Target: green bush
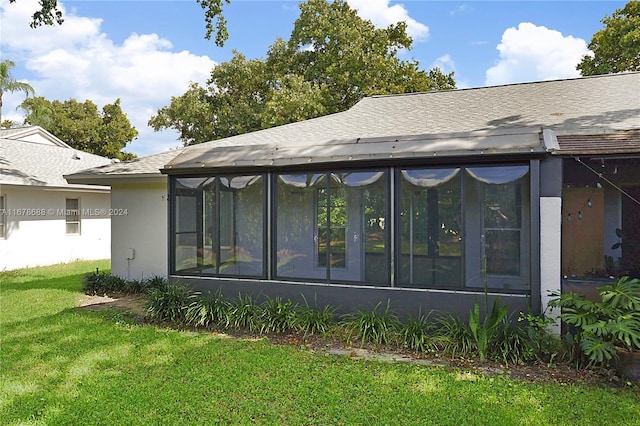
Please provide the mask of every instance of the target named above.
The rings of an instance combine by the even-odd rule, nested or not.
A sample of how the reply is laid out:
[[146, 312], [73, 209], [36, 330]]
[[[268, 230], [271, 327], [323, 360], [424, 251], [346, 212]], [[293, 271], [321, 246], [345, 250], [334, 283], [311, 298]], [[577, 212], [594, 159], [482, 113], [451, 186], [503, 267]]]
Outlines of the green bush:
[[391, 310], [390, 305], [390, 301], [388, 301], [385, 309], [380, 309], [381, 301], [376, 305], [373, 310], [362, 310], [360, 309], [353, 313], [349, 313], [342, 316], [341, 325], [347, 329], [348, 333], [347, 340], [350, 342], [353, 336], [360, 340], [362, 345], [366, 342], [378, 344], [388, 344], [392, 342], [400, 325], [399, 319]]
[[223, 324], [226, 317], [229, 305], [220, 292], [213, 293], [209, 292], [205, 295], [197, 295], [188, 307], [185, 314], [187, 323], [194, 326], [198, 326], [211, 329]]
[[94, 295], [102, 295], [116, 293], [125, 291], [127, 282], [123, 279], [110, 273], [96, 270], [97, 271], [86, 274], [83, 280], [83, 290], [85, 294]]
[[551, 302], [551, 306], [562, 308], [561, 319], [574, 329], [567, 333], [567, 341], [576, 344], [582, 354], [593, 364], [605, 365], [609, 363], [616, 354], [617, 347], [632, 351], [640, 350], [640, 279], [631, 279], [627, 277], [621, 277], [612, 284], [598, 288], [601, 301], [595, 302], [586, 299], [584, 295], [568, 292], [554, 298]]
[[448, 315], [438, 320], [439, 328], [437, 333], [440, 338], [442, 350], [447, 355], [452, 357], [469, 355], [475, 351], [475, 347], [472, 334], [466, 323], [459, 317], [455, 315]]
[[402, 346], [408, 349], [420, 352], [434, 352], [438, 347], [438, 340], [435, 335], [436, 327], [435, 323], [429, 319], [430, 315], [419, 315], [416, 317], [410, 317], [406, 322], [402, 323], [399, 329], [399, 336]]
[[268, 333], [272, 332], [277, 333], [282, 333], [290, 331], [295, 325], [296, 313], [297, 305], [295, 305], [289, 300], [284, 300], [279, 297], [272, 298], [267, 298], [261, 307], [259, 322], [260, 322], [260, 333]]
[[189, 306], [193, 300], [194, 296], [193, 292], [186, 286], [178, 284], [165, 284], [164, 286], [152, 288], [148, 293], [147, 308], [147, 313], [149, 318], [156, 321], [169, 321], [178, 325], [182, 325], [186, 323], [186, 314]]
[[243, 329], [247, 329], [252, 332], [260, 331], [260, 321], [262, 308], [256, 303], [251, 295], [241, 296], [243, 295], [238, 295], [238, 297], [228, 302], [229, 304], [228, 308], [223, 319], [223, 325], [228, 328]]
[[310, 334], [326, 334], [329, 330], [333, 322], [336, 308], [326, 304], [323, 308], [311, 307], [304, 296], [305, 305], [300, 307], [296, 310], [294, 322], [296, 327], [303, 332], [305, 337]]

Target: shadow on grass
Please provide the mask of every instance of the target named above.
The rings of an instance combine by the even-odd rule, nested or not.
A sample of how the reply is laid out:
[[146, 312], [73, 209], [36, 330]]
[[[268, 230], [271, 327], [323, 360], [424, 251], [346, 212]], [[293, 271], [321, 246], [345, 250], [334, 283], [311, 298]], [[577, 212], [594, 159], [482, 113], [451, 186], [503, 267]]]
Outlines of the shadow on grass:
[[47, 424], [227, 424], [250, 423], [285, 424], [579, 424], [632, 424], [623, 420], [636, 419], [640, 396], [627, 392], [612, 393], [607, 389], [529, 384], [469, 374], [452, 374], [440, 369], [408, 365], [355, 361], [344, 358], [319, 355], [292, 347], [274, 346], [265, 341], [252, 342], [216, 338], [211, 335], [169, 330], [147, 325], [139, 325], [128, 315], [110, 308], [96, 313], [70, 307], [58, 313], [3, 327], [1, 337], [2, 378], [0, 416], [4, 424], [39, 422]]
[[54, 289], [77, 292], [80, 293], [82, 290], [82, 284], [85, 274], [86, 273], [77, 274], [60, 277], [33, 280], [22, 282], [12, 282], [0, 284], [0, 290], [18, 290], [41, 289]]

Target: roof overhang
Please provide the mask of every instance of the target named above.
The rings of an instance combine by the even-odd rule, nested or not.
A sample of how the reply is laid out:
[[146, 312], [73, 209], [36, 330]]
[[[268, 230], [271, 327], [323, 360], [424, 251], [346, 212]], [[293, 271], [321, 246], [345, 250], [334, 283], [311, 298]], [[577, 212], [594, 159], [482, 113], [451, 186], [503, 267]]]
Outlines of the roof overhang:
[[148, 173], [142, 174], [106, 174], [102, 175], [90, 174], [77, 174], [65, 175], [64, 177], [70, 184], [98, 185], [103, 185], [110, 186], [115, 184], [134, 183], [139, 183], [143, 182], [150, 183], [159, 183], [166, 182], [167, 178], [158, 172], [152, 174]]
[[108, 193], [112, 189], [108, 186], [91, 184], [79, 184], [57, 185], [41, 185], [13, 183], [6, 183], [0, 182], [0, 186], [8, 188], [16, 188], [37, 190], [50, 191], [71, 191], [94, 192]]
[[465, 133], [433, 134], [350, 139], [344, 140], [328, 140], [324, 143], [311, 145], [300, 141], [285, 141], [275, 144], [223, 146], [194, 146], [186, 149], [166, 165], [161, 171], [168, 174], [175, 174], [214, 169], [225, 169], [274, 168], [306, 165], [311, 166], [338, 163], [347, 163], [370, 162], [379, 160], [426, 159], [435, 159], [461, 157], [488, 157], [492, 156], [544, 154], [547, 150], [542, 141], [542, 130], [538, 127], [490, 130]]

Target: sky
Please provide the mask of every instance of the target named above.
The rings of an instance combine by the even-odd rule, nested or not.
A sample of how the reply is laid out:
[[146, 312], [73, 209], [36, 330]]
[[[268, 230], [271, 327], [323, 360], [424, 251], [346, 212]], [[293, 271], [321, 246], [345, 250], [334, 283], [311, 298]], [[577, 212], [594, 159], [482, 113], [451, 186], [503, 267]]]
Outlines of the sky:
[[[172, 96], [180, 96], [186, 91], [190, 82], [205, 84], [213, 67], [232, 58], [234, 48], [248, 58], [264, 58], [269, 47], [278, 38], [288, 39], [299, 14], [298, 1], [282, 0], [233, 0], [224, 9], [230, 37], [222, 49], [204, 38], [205, 26], [203, 10], [195, 0], [106, 0], [59, 1], [66, 21], [60, 26], [31, 29], [29, 24], [38, 0], [0, 0], [0, 59], [16, 62], [12, 72], [14, 79], [31, 84], [37, 96], [63, 101], [72, 98], [82, 102], [87, 98], [101, 107], [120, 98], [121, 107], [140, 134], [125, 150], [143, 156], [183, 146], [174, 130], [155, 132], [146, 124], [159, 108], [170, 104]], [[370, 20], [380, 29], [399, 21], [407, 21], [408, 33], [413, 39], [413, 49], [401, 52], [402, 59], [416, 59], [424, 70], [437, 66], [445, 72], [453, 71], [458, 88], [466, 88], [579, 77], [575, 67], [582, 57], [589, 52], [587, 46], [594, 33], [603, 28], [602, 18], [625, 6], [625, 1], [503, 1], [347, 0], [362, 18]], [[24, 93], [5, 93], [2, 118], [22, 123], [25, 113], [18, 107], [24, 98]]]

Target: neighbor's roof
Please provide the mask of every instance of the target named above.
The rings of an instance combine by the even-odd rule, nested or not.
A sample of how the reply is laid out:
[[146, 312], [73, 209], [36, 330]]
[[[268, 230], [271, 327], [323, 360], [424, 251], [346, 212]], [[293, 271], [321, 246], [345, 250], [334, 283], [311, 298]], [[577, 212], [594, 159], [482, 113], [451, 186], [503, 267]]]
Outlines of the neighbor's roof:
[[256, 167], [394, 158], [409, 158], [485, 154], [506, 154], [532, 152], [544, 152], [547, 148], [542, 141], [541, 129], [550, 129], [557, 135], [614, 133], [632, 129], [640, 129], [640, 72], [572, 79], [436, 92], [368, 97], [347, 111], [318, 118], [222, 139], [188, 147], [168, 163], [165, 170], [178, 172], [205, 168]]
[[606, 134], [578, 135], [557, 135], [558, 147], [553, 154], [579, 155], [588, 154], [615, 154], [640, 153], [640, 130], [633, 130], [616, 133]]
[[109, 184], [116, 180], [128, 179], [135, 178], [152, 178], [161, 177], [163, 180], [167, 178], [161, 176], [160, 169], [182, 151], [178, 149], [148, 156], [111, 164], [86, 170], [64, 176], [69, 182], [75, 183]]
[[[69, 147], [65, 144], [51, 143], [39, 141], [32, 141], [35, 133], [27, 132], [11, 132], [15, 129], [1, 129], [0, 134], [0, 184], [9, 185], [18, 185], [68, 187], [69, 183], [64, 179], [63, 174], [112, 163], [110, 159], [76, 150]], [[18, 138], [19, 133], [25, 136], [27, 140]]]
[[46, 130], [39, 126], [18, 126], [20, 127], [0, 128], [0, 139], [19, 140], [63, 147], [67, 148], [71, 148], [70, 146]]

